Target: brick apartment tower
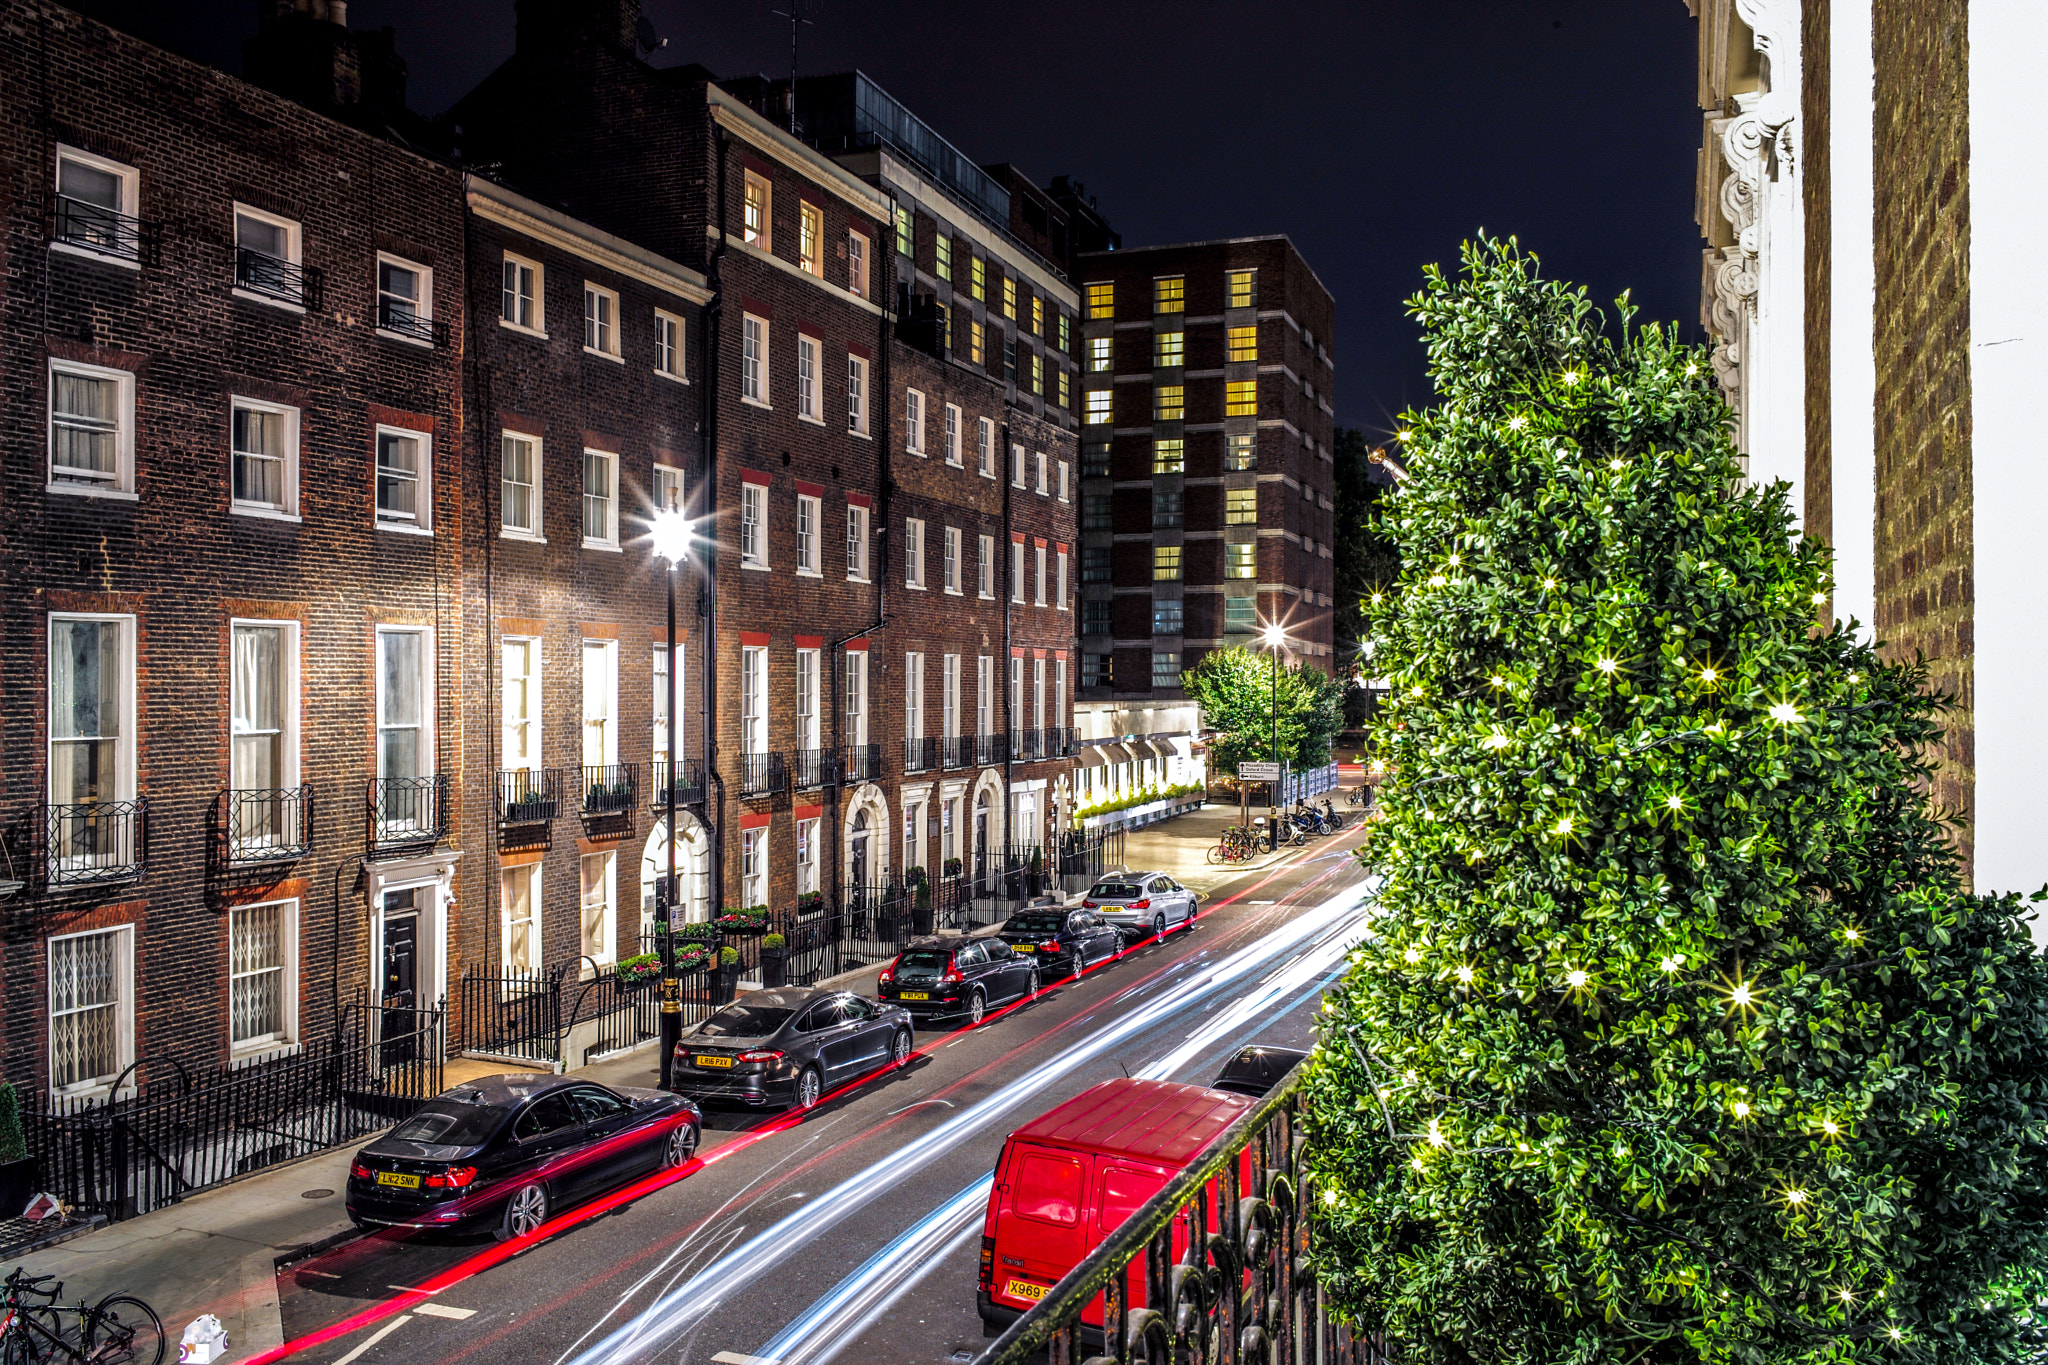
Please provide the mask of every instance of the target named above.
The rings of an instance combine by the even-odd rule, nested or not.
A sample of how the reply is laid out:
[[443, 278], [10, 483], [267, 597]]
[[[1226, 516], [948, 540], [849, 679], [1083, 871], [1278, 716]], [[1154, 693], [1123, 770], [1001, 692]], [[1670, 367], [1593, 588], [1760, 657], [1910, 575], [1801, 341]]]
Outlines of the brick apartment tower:
[[1332, 669], [1333, 299], [1286, 237], [1271, 236], [1081, 254], [1076, 263], [1082, 310], [1080, 698], [1075, 719], [1085, 741], [1082, 796], [1090, 800], [1118, 781], [1124, 754], [1159, 777], [1189, 755], [1200, 724], [1179, 680], [1208, 650], [1231, 643], [1261, 647], [1259, 632], [1269, 622], [1286, 627], [1290, 659]]
[[402, 74], [387, 40], [280, 7], [249, 48], [250, 71], [290, 97], [225, 76], [40, 0], [0, 3], [0, 133], [7, 270], [0, 278], [0, 363], [6, 376], [1, 524], [0, 832], [8, 857], [0, 872], [0, 1070], [69, 1102], [103, 1095], [131, 1066], [162, 1080], [173, 1057], [195, 1072], [275, 1056], [324, 1037], [387, 964], [380, 926], [389, 926], [398, 989], [436, 996], [454, 950], [450, 907], [475, 887], [441, 836], [467, 813], [459, 773], [472, 739], [462, 706], [469, 664], [460, 645], [466, 514], [452, 472], [465, 464], [462, 366], [464, 227], [459, 175], [391, 140], [350, 126], [402, 122]]

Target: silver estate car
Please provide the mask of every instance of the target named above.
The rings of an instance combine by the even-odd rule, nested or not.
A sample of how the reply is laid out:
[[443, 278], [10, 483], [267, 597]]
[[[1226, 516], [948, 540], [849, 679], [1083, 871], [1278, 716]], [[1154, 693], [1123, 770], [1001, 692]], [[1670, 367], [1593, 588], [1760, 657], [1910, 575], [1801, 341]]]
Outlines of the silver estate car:
[[1196, 893], [1160, 872], [1106, 873], [1088, 893], [1082, 907], [1094, 910], [1102, 920], [1119, 928], [1128, 938], [1163, 937], [1169, 929], [1193, 923], [1199, 911], [1199, 899]]

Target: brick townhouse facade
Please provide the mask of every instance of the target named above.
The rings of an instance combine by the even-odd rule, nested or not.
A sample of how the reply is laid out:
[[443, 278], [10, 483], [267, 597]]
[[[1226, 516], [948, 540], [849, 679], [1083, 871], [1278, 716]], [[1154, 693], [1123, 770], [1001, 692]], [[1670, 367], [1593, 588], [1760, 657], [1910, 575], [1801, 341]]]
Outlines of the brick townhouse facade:
[[471, 738], [462, 706], [470, 666], [460, 646], [466, 508], [448, 472], [463, 465], [463, 220], [459, 176], [445, 164], [38, 0], [0, 4], [0, 211], [5, 220], [0, 329], [5, 455], [0, 471], [0, 605], [7, 627], [0, 658], [0, 830], [7, 854], [0, 908], [0, 1068], [70, 1098], [89, 1097], [167, 1058], [198, 1069], [269, 1057], [324, 1035], [388, 964], [404, 974], [395, 987], [430, 995], [450, 966], [452, 907], [474, 884], [440, 835], [466, 804], [444, 775], [461, 771]]
[[1199, 721], [1179, 679], [1211, 649], [1230, 644], [1261, 646], [1258, 632], [1269, 622], [1285, 626], [1291, 658], [1333, 672], [1333, 299], [1286, 237], [1269, 236], [1080, 254], [1076, 266], [1082, 311], [1080, 674], [1076, 721], [1084, 738], [1084, 790], [1091, 799], [1131, 780], [1173, 776], [1190, 754]]

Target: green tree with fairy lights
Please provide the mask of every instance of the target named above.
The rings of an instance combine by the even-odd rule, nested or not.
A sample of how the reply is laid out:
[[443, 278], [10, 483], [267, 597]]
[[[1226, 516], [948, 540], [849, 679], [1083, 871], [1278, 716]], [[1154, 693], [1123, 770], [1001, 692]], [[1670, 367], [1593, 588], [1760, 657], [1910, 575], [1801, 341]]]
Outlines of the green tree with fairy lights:
[[1390, 774], [1361, 857], [1381, 879], [1375, 928], [1328, 999], [1306, 1092], [1310, 1201], [1323, 1226], [1318, 1274], [1340, 1309], [1410, 1362], [1991, 1361], [2040, 1360], [2048, 1199], [2048, 983], [2017, 901], [1968, 895], [1943, 825], [1922, 797], [1938, 704], [1918, 663], [1888, 663], [1845, 628], [1814, 625], [1828, 588], [1826, 548], [1790, 538], [1785, 489], [1745, 487], [1706, 355], [1654, 326], [1608, 333], [1583, 291], [1546, 281], [1511, 239], [1468, 245], [1456, 279], [1431, 270], [1417, 299], [1439, 401], [1400, 433], [1405, 477], [1382, 518], [1403, 563], [1398, 586], [1367, 606], [1368, 633], [1394, 692], [1371, 737]]

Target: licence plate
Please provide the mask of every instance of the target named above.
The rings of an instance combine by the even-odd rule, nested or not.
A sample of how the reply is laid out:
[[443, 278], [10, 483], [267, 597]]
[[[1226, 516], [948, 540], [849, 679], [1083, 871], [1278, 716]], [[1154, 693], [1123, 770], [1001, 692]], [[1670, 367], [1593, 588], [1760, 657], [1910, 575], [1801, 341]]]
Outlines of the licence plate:
[[1012, 1297], [1035, 1301], [1043, 1299], [1048, 1292], [1049, 1287], [1011, 1277], [1006, 1283], [1005, 1293]]
[[1014, 951], [1027, 953], [1035, 951], [1034, 945], [1026, 943], [1020, 943], [1011, 945]]
[[392, 1186], [417, 1190], [421, 1185], [421, 1177], [415, 1174], [386, 1171], [382, 1171], [377, 1174], [377, 1184], [384, 1186]]
[[914, 1001], [927, 1001], [931, 998], [928, 992], [920, 992], [904, 991], [900, 993], [900, 999]]
[[730, 1069], [734, 1064], [733, 1058], [727, 1056], [709, 1055], [696, 1055], [693, 1059], [695, 1064], [699, 1067], [710, 1068], [721, 1068]]

